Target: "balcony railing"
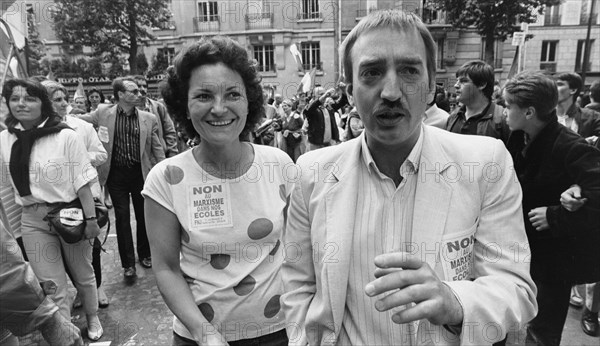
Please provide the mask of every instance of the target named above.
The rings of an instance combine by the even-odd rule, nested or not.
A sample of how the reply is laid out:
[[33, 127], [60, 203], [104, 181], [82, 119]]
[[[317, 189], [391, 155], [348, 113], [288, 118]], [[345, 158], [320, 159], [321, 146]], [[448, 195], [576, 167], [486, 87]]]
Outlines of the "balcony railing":
[[447, 23], [446, 18], [446, 12], [444, 11], [432, 10], [425, 8], [424, 7], [423, 12], [422, 19], [425, 24], [445, 24]]
[[323, 71], [322, 67], [323, 63], [321, 62], [317, 62], [319, 63], [305, 63], [302, 65], [304, 70], [305, 71], [309, 71], [313, 68], [314, 68], [315, 66], [318, 71]]
[[561, 16], [559, 15], [555, 15], [549, 16], [551, 15], [546, 15], [545, 18], [544, 25], [549, 26], [555, 26], [560, 25], [561, 21]]
[[258, 71], [261, 72], [276, 72], [276, 66], [275, 64], [271, 64], [269, 65], [258, 65]]
[[269, 29], [273, 28], [273, 13], [266, 12], [264, 13], [258, 13], [248, 14], [245, 16], [246, 24], [246, 29], [250, 30], [255, 29]]
[[555, 62], [541, 62], [540, 65], [540, 70], [545, 70], [552, 73], [556, 72], [556, 67], [557, 63]]
[[301, 20], [315, 20], [322, 19], [322, 14], [319, 12], [303, 12], [298, 14], [298, 19]]
[[[582, 13], [580, 19], [580, 25], [587, 25], [588, 23], [589, 17], [589, 13]], [[595, 12], [592, 16], [592, 25], [596, 24], [597, 22], [598, 14], [596, 13]]]
[[193, 18], [194, 32], [220, 31], [220, 19], [218, 15], [205, 15]]

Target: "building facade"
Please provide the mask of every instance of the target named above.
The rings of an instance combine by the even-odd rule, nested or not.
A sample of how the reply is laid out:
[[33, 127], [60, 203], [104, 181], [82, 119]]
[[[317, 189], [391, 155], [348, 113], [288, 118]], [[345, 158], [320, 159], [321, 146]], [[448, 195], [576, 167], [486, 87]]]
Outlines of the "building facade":
[[[484, 41], [474, 29], [455, 29], [447, 23], [444, 12], [431, 10], [428, 0], [225, 0], [214, 1], [194, 0], [166, 0], [173, 15], [170, 21], [161, 27], [152, 29], [157, 39], [145, 42], [140, 48], [150, 63], [157, 54], [170, 62], [179, 50], [204, 36], [227, 35], [241, 43], [257, 61], [265, 89], [272, 93], [279, 93], [286, 97], [295, 96], [303, 74], [316, 67], [316, 82], [327, 87], [333, 86], [339, 81], [341, 66], [337, 51], [342, 40], [363, 16], [374, 9], [399, 8], [420, 14], [438, 43], [437, 65], [438, 71], [436, 82], [453, 92], [456, 70], [464, 63], [470, 60], [484, 58]], [[525, 45], [522, 51], [522, 68], [535, 70], [542, 69], [553, 71], [580, 71], [587, 23], [592, 0], [565, 0], [562, 4], [547, 9], [537, 22], [529, 26], [529, 33], [534, 35]], [[40, 14], [40, 33], [45, 40], [48, 55], [54, 57], [86, 55], [90, 49], [73, 52], [72, 48], [64, 45], [53, 35], [51, 15], [52, 0], [37, 0], [35, 5]], [[496, 42], [494, 65], [497, 79], [502, 82], [506, 79], [514, 60], [516, 47], [512, 46], [510, 38], [503, 42]], [[586, 84], [600, 77], [600, 46], [597, 41], [600, 36], [597, 5], [593, 14], [592, 49]], [[290, 51], [293, 45], [300, 54], [302, 62], [298, 61]], [[155, 88], [160, 76], [151, 77], [150, 88]], [[99, 79], [85, 82], [94, 84], [110, 83]], [[69, 79], [65, 84], [77, 83]]]

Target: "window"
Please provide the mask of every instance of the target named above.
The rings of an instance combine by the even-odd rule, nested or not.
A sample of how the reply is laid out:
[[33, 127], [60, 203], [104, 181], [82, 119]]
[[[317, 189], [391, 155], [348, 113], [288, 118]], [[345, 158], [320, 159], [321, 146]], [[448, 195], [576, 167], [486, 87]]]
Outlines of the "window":
[[423, 0], [422, 9], [422, 19], [424, 23], [429, 24], [445, 24], [446, 20], [446, 15], [445, 11], [437, 10], [434, 3], [430, 0]]
[[319, 0], [301, 0], [301, 8], [300, 19], [320, 19], [321, 15], [319, 11]]
[[[495, 40], [494, 43], [494, 61], [493, 68], [498, 69], [502, 68], [503, 45], [503, 41], [499, 40]], [[485, 39], [482, 39], [481, 50], [480, 54], [481, 60], [485, 60], [486, 43]]]
[[540, 70], [546, 70], [550, 72], [556, 72], [556, 53], [558, 41], [542, 41], [542, 48], [540, 62]]
[[542, 43], [541, 62], [556, 62], [556, 52], [558, 41], [543, 41]]
[[440, 38], [436, 40], [437, 48], [436, 67], [438, 69], [444, 69], [444, 46], [445, 40], [442, 38]]
[[254, 45], [253, 47], [254, 57], [257, 61], [259, 66], [258, 67], [259, 72], [275, 72], [274, 55], [274, 49], [273, 45]]
[[587, 25], [590, 18], [590, 13], [592, 2], [592, 1], [596, 1], [594, 8], [594, 12], [592, 15], [592, 24], [598, 23], [597, 22], [597, 18], [600, 4], [600, 0], [582, 0], [581, 11], [580, 24], [583, 25]]
[[545, 22], [544, 20], [545, 25], [560, 25], [561, 18], [560, 13], [560, 5], [556, 5], [552, 6], [549, 6], [545, 8]]
[[301, 42], [301, 50], [303, 65], [304, 70], [308, 70], [314, 67], [318, 70], [322, 70], [320, 59], [320, 42]]
[[175, 49], [173, 48], [159, 48], [157, 51], [158, 54], [162, 56], [168, 64], [169, 65], [171, 65], [173, 60], [175, 56]]
[[[579, 72], [582, 71], [584, 60], [585, 40], [578, 40], [577, 45], [575, 64], [575, 71]], [[590, 61], [588, 61], [588, 65], [587, 66], [586, 71], [590, 71], [591, 63], [591, 52], [593, 52], [594, 42], [596, 40], [590, 40], [590, 45], [589, 49], [590, 55]]]
[[218, 7], [216, 1], [209, 2], [198, 2], [198, 17], [200, 22], [206, 22], [219, 21], [218, 14]]

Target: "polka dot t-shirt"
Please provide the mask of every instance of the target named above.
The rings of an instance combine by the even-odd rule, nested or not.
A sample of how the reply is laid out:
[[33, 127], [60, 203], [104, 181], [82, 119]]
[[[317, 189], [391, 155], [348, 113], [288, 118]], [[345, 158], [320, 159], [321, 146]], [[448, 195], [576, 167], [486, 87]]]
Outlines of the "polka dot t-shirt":
[[[158, 163], [148, 175], [142, 194], [152, 199], [176, 215], [180, 223], [181, 245], [180, 266], [198, 307], [206, 319], [229, 341], [252, 338], [272, 333], [284, 328], [284, 317], [280, 307], [280, 297], [283, 291], [280, 275], [280, 269], [283, 259], [281, 239], [285, 222], [285, 215], [296, 167], [283, 151], [272, 147], [252, 145], [255, 153], [254, 161], [246, 173], [235, 179], [216, 178], [200, 167], [194, 158], [191, 150]], [[182, 323], [175, 317], [173, 328], [176, 333], [184, 337], [193, 338]]]

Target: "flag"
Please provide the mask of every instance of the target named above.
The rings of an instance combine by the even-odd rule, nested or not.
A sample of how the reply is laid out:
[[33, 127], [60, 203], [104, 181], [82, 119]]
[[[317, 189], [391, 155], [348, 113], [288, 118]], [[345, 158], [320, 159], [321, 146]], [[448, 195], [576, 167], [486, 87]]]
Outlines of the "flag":
[[290, 52], [292, 55], [297, 64], [298, 70], [300, 71], [304, 71], [302, 57], [300, 51], [299, 51], [297, 46], [296, 43], [292, 43], [289, 48]]
[[314, 89], [315, 82], [316, 68], [317, 67], [313, 67], [309, 72], [305, 73], [302, 79], [298, 88], [297, 93], [307, 93]]
[[519, 52], [520, 46], [517, 46], [516, 48], [514, 57], [508, 74], [507, 79], [510, 79], [520, 71], [518, 71], [518, 66]]

